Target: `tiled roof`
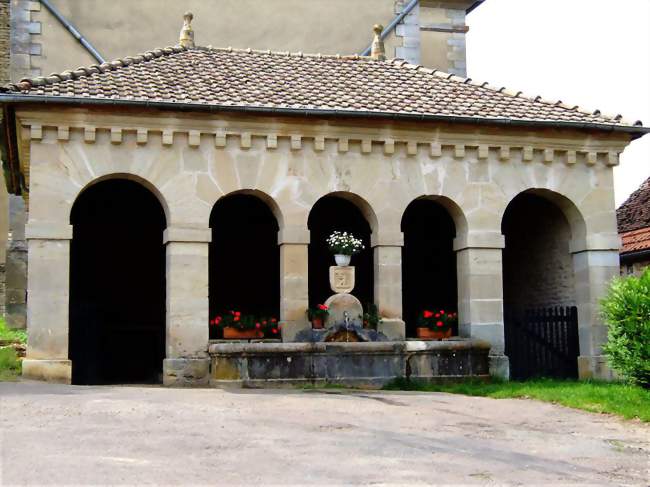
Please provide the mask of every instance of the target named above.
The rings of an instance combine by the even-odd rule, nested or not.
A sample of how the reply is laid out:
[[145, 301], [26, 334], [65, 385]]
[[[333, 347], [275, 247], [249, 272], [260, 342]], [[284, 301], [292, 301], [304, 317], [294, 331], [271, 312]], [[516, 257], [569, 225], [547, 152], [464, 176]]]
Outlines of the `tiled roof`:
[[620, 234], [641, 228], [650, 227], [650, 177], [617, 209], [618, 230]]
[[646, 250], [650, 250], [650, 227], [644, 228], [627, 232], [621, 234], [622, 243], [621, 254]]
[[472, 119], [554, 123], [573, 123], [597, 128], [602, 125], [641, 128], [641, 122], [633, 123], [623, 120], [621, 116], [606, 116], [597, 111], [588, 111], [556, 101], [547, 101], [537, 97], [532, 98], [505, 89], [397, 60], [381, 61], [359, 56], [331, 56], [213, 48], [185, 48], [176, 46], [152, 51], [140, 55], [49, 76], [23, 80], [2, 89], [3, 94], [58, 97], [63, 102], [70, 99], [157, 103], [181, 103], [199, 106], [232, 107], [269, 110], [276, 109], [335, 112], [339, 115], [352, 115], [369, 112], [382, 116], [419, 115], [426, 117], [461, 117]]

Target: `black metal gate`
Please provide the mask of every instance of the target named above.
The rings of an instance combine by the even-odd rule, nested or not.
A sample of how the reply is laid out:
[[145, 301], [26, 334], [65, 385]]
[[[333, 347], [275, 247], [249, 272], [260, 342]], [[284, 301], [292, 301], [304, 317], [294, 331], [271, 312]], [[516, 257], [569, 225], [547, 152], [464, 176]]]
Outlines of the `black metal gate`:
[[579, 350], [577, 308], [573, 307], [557, 307], [525, 310], [523, 316], [505, 315], [505, 328], [506, 354], [509, 358], [510, 364], [510, 375], [512, 379], [521, 380], [533, 377], [578, 378], [577, 361]]

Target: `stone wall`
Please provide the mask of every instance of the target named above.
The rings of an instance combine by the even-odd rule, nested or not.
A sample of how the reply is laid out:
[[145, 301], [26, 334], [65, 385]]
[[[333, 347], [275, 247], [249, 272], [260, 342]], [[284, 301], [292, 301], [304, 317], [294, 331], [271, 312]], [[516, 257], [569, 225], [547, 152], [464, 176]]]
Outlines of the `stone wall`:
[[[52, 0], [52, 4], [95, 46], [105, 59], [109, 60], [177, 43], [183, 12], [189, 10], [195, 14], [193, 23], [197, 44], [215, 46], [331, 54], [353, 54], [362, 52], [372, 41], [372, 26], [377, 23], [386, 25], [408, 4], [408, 0], [276, 0], [272, 2], [255, 0], [220, 0], [217, 4], [200, 0], [139, 0], [124, 8], [123, 2], [108, 2], [104, 0]], [[465, 11], [473, 2], [469, 0], [449, 0], [445, 2], [423, 0], [385, 40], [387, 57], [400, 57], [412, 62], [461, 75], [465, 75]], [[38, 1], [12, 0], [17, 17], [13, 28], [15, 32], [13, 78], [55, 72], [96, 63], [94, 59]]]
[[621, 271], [620, 273], [622, 277], [629, 276], [629, 275], [640, 276], [650, 265], [650, 259], [646, 258], [635, 262], [630, 262], [625, 264], [621, 264]]
[[[3, 180], [0, 186], [0, 316], [4, 317], [5, 313], [5, 273], [6, 251], [8, 228], [8, 194]], [[10, 78], [10, 4], [9, 0], [0, 0], [0, 86], [9, 82]], [[2, 115], [0, 112], [0, 123], [2, 119]]]
[[560, 209], [572, 232], [569, 244], [575, 279], [575, 297], [580, 319], [581, 376], [607, 376], [599, 349], [607, 336], [598, 311], [598, 302], [610, 278], [618, 273], [618, 238], [613, 193], [613, 166], [629, 141], [624, 135], [547, 130], [536, 131], [444, 124], [377, 122], [367, 126], [362, 120], [271, 118], [249, 116], [138, 112], [107, 113], [90, 109], [46, 111], [21, 111], [17, 114], [23, 153], [29, 153], [27, 180], [30, 190], [27, 236], [29, 244], [29, 318], [30, 340], [25, 374], [42, 377], [50, 368], [59, 380], [69, 380], [68, 337], [70, 210], [77, 197], [88, 185], [107, 178], [126, 177], [141, 183], [158, 197], [166, 213], [167, 291], [167, 363], [177, 374], [184, 360], [207, 360], [210, 218], [211, 210], [221, 197], [237, 192], [257, 195], [268, 204], [279, 224], [281, 337], [288, 342], [307, 326], [309, 213], [319, 199], [333, 192], [357, 205], [370, 224], [374, 263], [374, 300], [387, 328], [402, 322], [401, 255], [403, 240], [400, 224], [406, 207], [417, 198], [431, 198], [445, 207], [455, 222], [460, 332], [464, 336], [486, 340], [491, 344], [491, 372], [508, 377], [504, 354], [502, 268], [502, 219], [508, 205], [520, 193], [532, 190]]

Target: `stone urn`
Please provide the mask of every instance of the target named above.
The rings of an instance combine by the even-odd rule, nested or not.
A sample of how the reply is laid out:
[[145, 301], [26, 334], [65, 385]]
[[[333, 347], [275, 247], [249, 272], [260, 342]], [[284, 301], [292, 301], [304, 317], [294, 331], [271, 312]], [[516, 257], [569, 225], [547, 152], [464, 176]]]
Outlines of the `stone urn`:
[[350, 265], [351, 257], [351, 255], [339, 254], [335, 254], [334, 256], [337, 266], [341, 266], [345, 267]]

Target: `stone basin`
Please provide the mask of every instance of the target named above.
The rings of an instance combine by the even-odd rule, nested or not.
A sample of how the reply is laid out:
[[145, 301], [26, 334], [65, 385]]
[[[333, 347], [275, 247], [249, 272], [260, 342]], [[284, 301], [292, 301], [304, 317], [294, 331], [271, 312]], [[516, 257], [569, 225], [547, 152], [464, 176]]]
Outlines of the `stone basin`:
[[489, 355], [490, 345], [485, 341], [474, 339], [454, 339], [439, 341], [422, 341], [336, 342], [284, 343], [215, 343], [208, 346], [211, 359], [210, 384], [217, 387], [231, 385], [247, 387], [270, 387], [288, 385], [320, 385], [333, 384], [377, 388], [398, 377], [437, 382], [470, 379], [487, 379], [489, 375]]

